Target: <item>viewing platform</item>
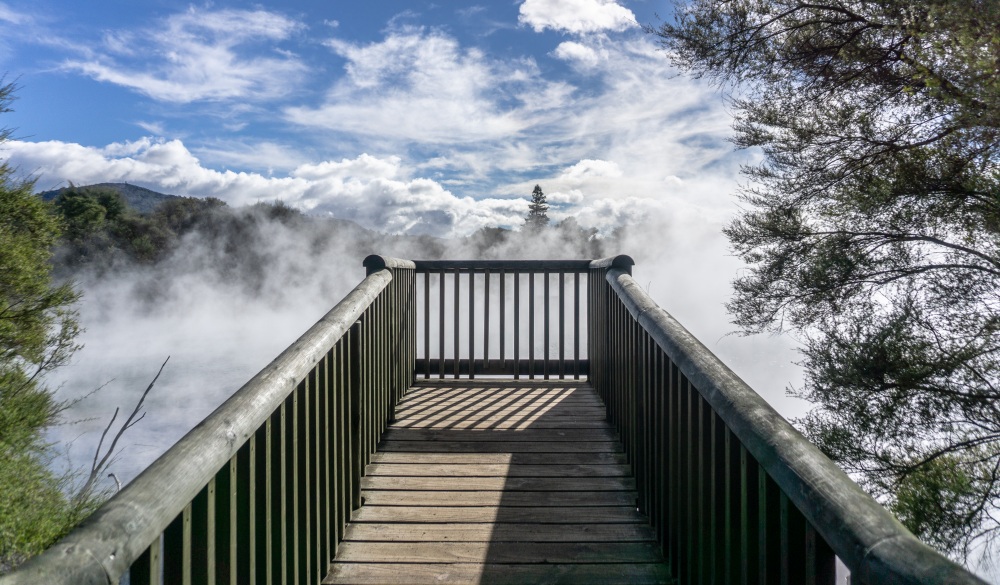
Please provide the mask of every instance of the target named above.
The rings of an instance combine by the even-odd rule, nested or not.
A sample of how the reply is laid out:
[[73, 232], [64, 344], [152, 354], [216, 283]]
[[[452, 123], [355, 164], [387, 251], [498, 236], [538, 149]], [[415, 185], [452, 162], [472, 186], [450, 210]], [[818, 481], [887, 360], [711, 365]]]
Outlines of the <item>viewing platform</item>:
[[408, 260], [369, 256], [366, 277], [322, 319], [64, 539], [0, 580], [0, 585], [168, 584], [311, 585], [322, 583], [654, 583], [741, 585], [834, 585], [838, 558], [850, 573], [852, 585], [980, 585], [984, 582], [919, 541], [652, 299], [631, 276], [633, 262], [627, 255], [597, 260]]
[[636, 510], [636, 485], [617, 434], [606, 421], [604, 405], [593, 389], [581, 382], [448, 380], [417, 383], [397, 406], [395, 422], [390, 424], [361, 484], [363, 505], [353, 516], [326, 583], [673, 583], [648, 519]]

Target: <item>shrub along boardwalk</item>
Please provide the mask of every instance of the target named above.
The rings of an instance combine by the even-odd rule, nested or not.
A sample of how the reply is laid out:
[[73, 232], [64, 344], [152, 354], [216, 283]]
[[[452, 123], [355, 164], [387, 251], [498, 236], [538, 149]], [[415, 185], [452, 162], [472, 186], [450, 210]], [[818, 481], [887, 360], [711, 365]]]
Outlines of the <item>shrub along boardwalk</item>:
[[584, 383], [561, 381], [432, 380], [419, 382], [396, 407], [395, 420], [386, 432], [362, 482], [364, 505], [355, 512], [325, 583], [669, 583], [669, 577], [647, 519], [636, 511], [636, 488], [617, 436], [605, 420], [605, 407], [592, 388]]

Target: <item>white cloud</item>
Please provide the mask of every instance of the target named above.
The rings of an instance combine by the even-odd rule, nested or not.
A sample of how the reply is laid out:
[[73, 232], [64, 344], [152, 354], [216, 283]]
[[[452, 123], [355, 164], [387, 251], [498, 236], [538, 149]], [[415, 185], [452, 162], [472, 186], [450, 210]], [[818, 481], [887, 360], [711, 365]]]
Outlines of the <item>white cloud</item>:
[[579, 182], [592, 177], [607, 177], [614, 178], [621, 177], [623, 173], [618, 164], [612, 161], [585, 159], [568, 168], [561, 173], [560, 179], [572, 182], [574, 181]]
[[291, 174], [296, 177], [312, 180], [335, 178], [339, 179], [356, 178], [370, 179], [383, 178], [394, 178], [399, 172], [401, 161], [399, 157], [394, 156], [387, 159], [380, 159], [365, 153], [354, 159], [343, 159], [339, 162], [333, 161], [326, 161], [316, 164], [304, 164], [295, 169]]
[[567, 86], [543, 80], [535, 63], [530, 60], [501, 62], [489, 60], [479, 49], [463, 49], [455, 39], [439, 32], [407, 31], [390, 33], [383, 41], [360, 45], [341, 40], [328, 41], [328, 46], [347, 61], [345, 76], [331, 88], [324, 103], [316, 107], [293, 107], [286, 110], [287, 119], [303, 126], [345, 132], [361, 136], [429, 143], [457, 143], [508, 138], [531, 126], [539, 112], [557, 109], [563, 105], [570, 90]]
[[71, 182], [78, 184], [122, 181], [152, 188], [163, 192], [206, 197], [216, 197], [235, 205], [278, 199], [307, 211], [355, 221], [367, 227], [393, 233], [428, 233], [440, 236], [464, 235], [482, 227], [518, 223], [524, 202], [504, 199], [477, 199], [456, 196], [438, 182], [426, 178], [404, 179], [398, 157], [383, 159], [364, 154], [356, 158], [300, 165], [287, 176], [268, 176], [253, 172], [220, 171], [204, 167], [180, 140], [160, 141], [145, 138], [136, 142], [117, 143], [98, 148], [56, 141], [38, 142], [9, 141], [6, 145], [10, 164], [39, 177], [38, 189], [51, 188]]
[[573, 41], [564, 41], [557, 46], [553, 53], [554, 57], [564, 60], [584, 69], [590, 69], [595, 67], [607, 58], [607, 52], [602, 50], [600, 53], [592, 47]]
[[166, 133], [165, 125], [161, 122], [149, 121], [137, 121], [136, 125], [150, 133], [157, 136], [164, 136]]
[[637, 25], [634, 14], [628, 9], [620, 5], [614, 0], [525, 0], [519, 9], [519, 22], [531, 26], [537, 33], [549, 28], [557, 31], [580, 34], [607, 31], [620, 32]]
[[213, 11], [192, 8], [185, 12], [173, 15], [157, 28], [140, 31], [114, 31], [106, 33], [102, 45], [82, 58], [68, 60], [62, 64], [64, 69], [81, 73], [97, 80], [124, 86], [161, 101], [183, 103], [198, 101], [247, 100], [264, 99], [284, 95], [302, 78], [306, 68], [294, 55], [275, 47], [251, 54], [251, 49], [260, 50], [260, 43], [276, 43], [290, 38], [303, 25], [279, 14], [262, 10], [247, 11], [230, 9]]
[[267, 170], [269, 174], [279, 171], [287, 171], [297, 167], [305, 162], [302, 154], [295, 148], [283, 143], [259, 139], [249, 141], [236, 139], [219, 139], [199, 144], [191, 149], [204, 166], [219, 167], [247, 170]]
[[13, 10], [7, 3], [0, 2], [0, 21], [15, 25], [19, 25], [27, 23], [31, 21], [31, 17], [24, 13]]

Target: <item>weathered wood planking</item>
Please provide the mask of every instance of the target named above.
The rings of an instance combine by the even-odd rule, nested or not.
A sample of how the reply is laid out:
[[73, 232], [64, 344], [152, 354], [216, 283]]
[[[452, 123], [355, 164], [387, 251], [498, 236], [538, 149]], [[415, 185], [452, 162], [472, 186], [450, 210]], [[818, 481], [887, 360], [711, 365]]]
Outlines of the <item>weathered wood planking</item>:
[[578, 382], [545, 382], [445, 380], [416, 385], [396, 408], [396, 419], [385, 434], [362, 482], [365, 505], [355, 512], [325, 583], [667, 583], [670, 579], [647, 519], [636, 512], [635, 484], [616, 435], [606, 423], [604, 409], [593, 390]]

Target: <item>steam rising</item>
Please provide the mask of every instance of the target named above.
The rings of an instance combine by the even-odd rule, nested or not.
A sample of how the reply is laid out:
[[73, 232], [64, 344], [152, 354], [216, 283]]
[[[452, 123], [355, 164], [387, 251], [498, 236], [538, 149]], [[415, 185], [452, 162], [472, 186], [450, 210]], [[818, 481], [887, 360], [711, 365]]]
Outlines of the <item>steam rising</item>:
[[725, 335], [731, 331], [722, 304], [729, 293], [729, 279], [741, 266], [727, 254], [719, 220], [687, 216], [675, 207], [671, 219], [664, 212], [618, 231], [618, 236], [587, 239], [574, 223], [546, 230], [537, 238], [523, 238], [516, 232], [480, 232], [470, 237], [442, 240], [424, 237], [385, 236], [348, 224], [323, 220], [259, 221], [248, 231], [225, 233], [198, 231], [188, 234], [166, 260], [152, 266], [118, 265], [109, 270], [91, 270], [74, 275], [84, 295], [80, 310], [85, 348], [76, 355], [73, 364], [57, 371], [48, 382], [61, 386], [60, 396], [69, 400], [107, 383], [97, 394], [75, 406], [66, 417], [69, 422], [54, 429], [49, 439], [67, 445], [63, 466], [78, 468], [91, 456], [100, 432], [115, 406], [131, 407], [168, 354], [172, 358], [148, 400], [146, 419], [127, 434], [118, 461], [109, 468], [126, 484], [321, 317], [365, 276], [361, 261], [369, 252], [407, 258], [586, 258], [628, 253], [635, 259], [634, 277], [652, 296], [788, 417], [803, 413], [803, 405], [783, 396], [786, 385], [800, 380], [790, 342], [782, 338], [743, 338]]

